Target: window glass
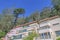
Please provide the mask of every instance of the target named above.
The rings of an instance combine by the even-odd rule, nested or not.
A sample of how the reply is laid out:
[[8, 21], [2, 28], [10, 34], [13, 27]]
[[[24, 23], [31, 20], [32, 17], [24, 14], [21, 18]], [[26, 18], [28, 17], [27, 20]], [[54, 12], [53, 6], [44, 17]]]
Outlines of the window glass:
[[60, 31], [56, 31], [55, 34], [56, 32], [56, 36], [60, 36]]
[[19, 33], [23, 32], [21, 31], [23, 30], [19, 30]]
[[44, 34], [42, 34], [44, 33], [40, 34], [40, 38], [43, 39], [44, 39]]
[[48, 34], [46, 33], [44, 33], [44, 38], [47, 39], [48, 39]]
[[23, 32], [27, 32], [27, 29], [23, 29], [25, 30], [20, 30], [19, 33]]
[[51, 38], [50, 32], [48, 32], [48, 38]]
[[54, 25], [59, 25], [59, 23], [56, 23], [52, 25], [56, 26]]
[[47, 39], [51, 38], [50, 32], [46, 32], [48, 33], [41, 33], [40, 36], [41, 39]]
[[39, 28], [41, 29], [39, 30], [51, 28], [48, 26], [44, 26]]
[[22, 38], [22, 34], [15, 36], [13, 36], [13, 39], [21, 39]]
[[27, 29], [24, 29], [23, 32], [27, 32]]

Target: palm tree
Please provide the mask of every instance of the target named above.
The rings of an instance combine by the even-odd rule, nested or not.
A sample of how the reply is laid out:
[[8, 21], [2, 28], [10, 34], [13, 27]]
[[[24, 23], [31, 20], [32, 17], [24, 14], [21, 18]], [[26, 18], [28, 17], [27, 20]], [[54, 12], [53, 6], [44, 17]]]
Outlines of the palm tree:
[[22, 8], [17, 8], [19, 9], [15, 9], [14, 12], [15, 19], [14, 22], [14, 26], [16, 26], [17, 21], [19, 14], [24, 14], [25, 12], [26, 11]]

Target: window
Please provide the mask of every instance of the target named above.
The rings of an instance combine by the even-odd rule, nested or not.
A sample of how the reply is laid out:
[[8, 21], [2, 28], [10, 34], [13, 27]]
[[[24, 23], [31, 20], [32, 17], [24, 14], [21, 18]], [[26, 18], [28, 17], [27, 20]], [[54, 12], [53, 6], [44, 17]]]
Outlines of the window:
[[48, 33], [48, 38], [51, 38], [51, 36], [49, 32]]
[[47, 39], [48, 39], [48, 34], [46, 33], [44, 33], [44, 38]]
[[55, 32], [57, 37], [60, 36], [60, 31], [57, 31]]
[[44, 39], [44, 34], [42, 34], [44, 33], [40, 34], [40, 38], [43, 39]]
[[19, 33], [23, 32], [27, 32], [27, 29], [22, 29], [24, 30], [20, 30]]
[[49, 25], [40, 27], [40, 30], [45, 29], [51, 28], [48, 26]]
[[50, 32], [46, 32], [48, 33], [41, 33], [40, 36], [41, 39], [50, 39], [51, 37]]
[[21, 31], [23, 30], [19, 30], [19, 33], [23, 32]]
[[47, 23], [47, 21], [42, 21], [41, 24]]
[[27, 32], [27, 29], [24, 29], [23, 32]]
[[58, 23], [56, 23], [52, 25], [54, 25], [55, 26], [60, 24]]
[[13, 36], [13, 39], [21, 39], [22, 38], [22, 34], [15, 36]]

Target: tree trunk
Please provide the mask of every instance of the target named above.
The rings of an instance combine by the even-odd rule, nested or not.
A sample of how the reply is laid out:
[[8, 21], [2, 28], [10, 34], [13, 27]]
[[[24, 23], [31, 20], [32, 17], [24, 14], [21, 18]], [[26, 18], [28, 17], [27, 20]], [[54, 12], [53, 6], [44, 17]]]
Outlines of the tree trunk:
[[18, 13], [15, 17], [15, 18], [14, 22], [13, 27], [16, 27], [17, 20], [18, 18]]

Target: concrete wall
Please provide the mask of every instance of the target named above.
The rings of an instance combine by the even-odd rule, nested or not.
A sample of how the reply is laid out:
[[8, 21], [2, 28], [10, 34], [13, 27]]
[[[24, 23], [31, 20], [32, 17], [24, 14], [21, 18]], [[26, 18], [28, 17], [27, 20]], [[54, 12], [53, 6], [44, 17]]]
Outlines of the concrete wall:
[[[57, 19], [51, 20], [49, 21], [51, 28], [53, 31], [57, 31], [60, 30], [60, 18], [55, 18]], [[57, 24], [55, 23], [59, 23], [58, 25], [54, 25], [52, 24]]]
[[[53, 40], [56, 40], [56, 35], [55, 31], [56, 31], [60, 30], [60, 24], [60, 18], [55, 18], [57, 19], [49, 20], [48, 20], [39, 24], [41, 28], [42, 27], [43, 27], [47, 25], [51, 27], [48, 29], [39, 30], [39, 33], [51, 32], [50, 33]], [[59, 24], [55, 25], [57, 23], [59, 23]]]

